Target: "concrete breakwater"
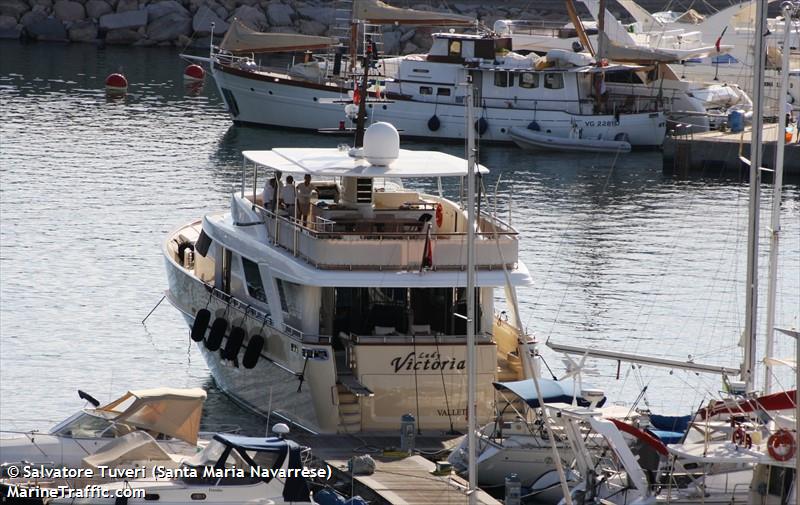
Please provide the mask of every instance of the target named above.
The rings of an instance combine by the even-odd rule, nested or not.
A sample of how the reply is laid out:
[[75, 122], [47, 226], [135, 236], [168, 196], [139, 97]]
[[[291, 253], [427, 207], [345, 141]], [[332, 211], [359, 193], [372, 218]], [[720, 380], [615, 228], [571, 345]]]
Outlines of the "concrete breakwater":
[[[144, 46], [161, 45], [208, 47], [212, 22], [215, 36], [224, 34], [234, 16], [256, 30], [322, 35], [332, 35], [332, 28], [343, 13], [335, 10], [342, 3], [334, 0], [48, 0], [0, 0], [0, 38], [66, 42], [82, 42]], [[496, 19], [521, 19], [566, 22], [565, 8], [560, 0], [544, 0], [533, 2], [511, 0], [497, 6], [473, 0], [453, 3], [413, 3], [407, 0], [389, 1], [391, 5], [426, 10], [450, 11], [475, 17], [490, 28]], [[386, 54], [406, 54], [429, 49], [431, 28], [388, 26], [384, 28], [383, 49]], [[657, 0], [641, 2], [646, 8]]]

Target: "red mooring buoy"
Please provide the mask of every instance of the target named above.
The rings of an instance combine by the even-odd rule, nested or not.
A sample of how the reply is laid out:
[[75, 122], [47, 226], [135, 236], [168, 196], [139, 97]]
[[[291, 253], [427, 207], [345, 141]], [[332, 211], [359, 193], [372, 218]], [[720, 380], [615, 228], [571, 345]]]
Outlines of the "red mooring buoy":
[[192, 64], [185, 68], [183, 76], [185, 80], [192, 81], [202, 81], [205, 75], [205, 71], [200, 65]]
[[128, 86], [128, 82], [124, 75], [117, 73], [112, 73], [106, 79], [105, 84], [107, 92], [118, 93], [126, 93]]

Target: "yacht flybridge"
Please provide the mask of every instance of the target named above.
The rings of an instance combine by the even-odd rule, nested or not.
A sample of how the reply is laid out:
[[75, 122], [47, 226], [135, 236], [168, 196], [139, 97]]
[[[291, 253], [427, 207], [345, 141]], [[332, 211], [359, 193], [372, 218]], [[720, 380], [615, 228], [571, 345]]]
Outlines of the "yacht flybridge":
[[[172, 232], [164, 244], [169, 283], [168, 299], [183, 313], [218, 385], [237, 401], [260, 413], [281, 417], [311, 431], [328, 433], [397, 430], [403, 414], [414, 414], [419, 430], [430, 433], [465, 428], [467, 403], [466, 324], [467, 210], [460, 202], [404, 187], [402, 183], [428, 178], [462, 180], [467, 173], [467, 161], [441, 152], [401, 150], [396, 129], [385, 123], [375, 123], [366, 130], [363, 149], [279, 149], [244, 152], [241, 190], [233, 195], [229, 212], [211, 213]], [[487, 422], [493, 412], [493, 381], [522, 379], [532, 375], [525, 355], [527, 342], [511, 302], [506, 317], [497, 315], [495, 296], [504, 291], [507, 300], [513, 298], [515, 286], [529, 285], [532, 279], [518, 257], [518, 233], [511, 225], [481, 210], [475, 229], [475, 310], [478, 421]], [[266, 207], [261, 189], [265, 181], [290, 174], [298, 181], [309, 175], [316, 191], [305, 222], [273, 206], [268, 191]]]

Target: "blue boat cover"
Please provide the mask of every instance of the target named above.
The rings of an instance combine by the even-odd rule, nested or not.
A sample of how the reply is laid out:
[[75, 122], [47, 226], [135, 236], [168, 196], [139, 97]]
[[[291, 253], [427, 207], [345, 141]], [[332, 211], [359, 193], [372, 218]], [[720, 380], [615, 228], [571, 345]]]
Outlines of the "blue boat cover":
[[218, 433], [214, 435], [214, 439], [228, 446], [246, 451], [269, 452], [283, 452], [291, 448], [297, 447], [296, 443], [290, 440], [283, 439], [276, 437], [252, 437], [223, 433]]
[[[574, 380], [555, 381], [557, 380], [539, 378], [539, 384], [543, 398], [546, 403], [572, 403], [574, 387]], [[498, 382], [492, 383], [496, 390], [505, 392], [509, 392], [523, 400], [529, 406], [533, 408], [539, 407], [539, 403], [534, 383], [532, 379], [524, 379], [526, 380], [507, 382]], [[588, 407], [590, 403], [579, 396], [579, 392], [576, 400], [579, 406]], [[605, 396], [596, 406], [601, 406], [606, 402]], [[584, 387], [594, 389], [590, 386], [584, 383]]]
[[653, 414], [649, 414], [649, 418], [650, 422], [655, 429], [660, 430], [678, 432], [684, 433], [687, 430], [692, 419], [692, 415], [680, 416], [666, 416]]
[[659, 439], [665, 444], [674, 444], [679, 443], [683, 440], [684, 436], [684, 432], [679, 432], [663, 430], [656, 430], [648, 429], [647, 431], [655, 436]]

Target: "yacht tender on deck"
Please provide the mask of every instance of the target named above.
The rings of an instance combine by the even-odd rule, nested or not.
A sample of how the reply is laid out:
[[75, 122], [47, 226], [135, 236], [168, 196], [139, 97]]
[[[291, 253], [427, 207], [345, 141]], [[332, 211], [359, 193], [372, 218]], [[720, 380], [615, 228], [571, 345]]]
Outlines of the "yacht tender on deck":
[[[218, 385], [241, 404], [264, 414], [270, 411], [307, 429], [326, 433], [397, 430], [402, 414], [413, 413], [421, 430], [430, 433], [466, 427], [466, 308], [466, 209], [458, 202], [390, 182], [426, 178], [463, 178], [467, 172], [467, 161], [441, 152], [400, 150], [396, 129], [380, 122], [367, 129], [364, 150], [302, 148], [244, 152], [242, 190], [232, 196], [230, 212], [212, 213], [171, 233], [164, 244], [169, 284], [168, 299], [183, 313]], [[532, 283], [527, 270], [518, 258], [518, 232], [508, 224], [482, 211], [478, 220], [475, 247], [476, 268], [478, 412], [480, 422], [488, 421], [493, 410], [492, 382], [530, 377], [526, 359], [520, 359], [528, 340], [518, 329], [518, 316], [510, 309], [507, 320], [495, 314], [495, 289], [503, 286], [509, 299], [515, 287]], [[274, 173], [311, 175], [320, 196], [314, 203], [307, 224], [264, 206], [260, 193], [264, 169]], [[322, 198], [335, 185], [338, 200]]]

